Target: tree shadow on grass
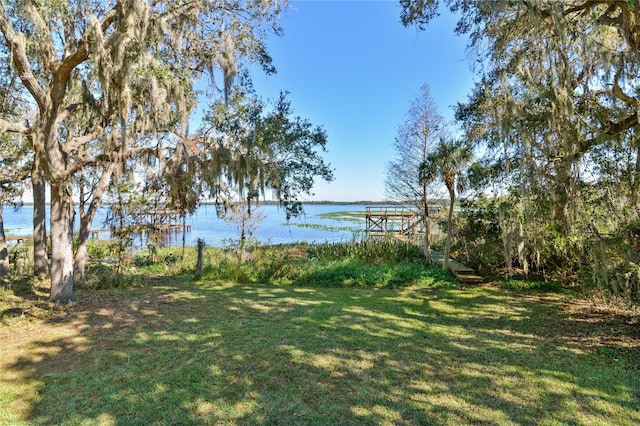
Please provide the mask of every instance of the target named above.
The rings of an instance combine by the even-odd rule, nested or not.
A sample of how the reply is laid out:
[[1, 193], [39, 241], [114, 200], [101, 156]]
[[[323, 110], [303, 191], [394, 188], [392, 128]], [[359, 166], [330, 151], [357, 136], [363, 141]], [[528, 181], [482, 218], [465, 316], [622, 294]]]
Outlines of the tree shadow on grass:
[[153, 288], [80, 293], [80, 304], [61, 322], [41, 326], [54, 330], [61, 326], [70, 332], [62, 338], [46, 336], [26, 340], [17, 357], [5, 366], [20, 380], [34, 382], [39, 389], [26, 416], [31, 424], [78, 424], [84, 422], [110, 424], [418, 424], [489, 423], [493, 424], [584, 423], [639, 423], [638, 382], [623, 365], [608, 363], [607, 358], [582, 347], [574, 335], [574, 319], [561, 310], [562, 299], [505, 295], [493, 288], [376, 290], [192, 284], [182, 277], [160, 282]]
[[48, 298], [48, 283], [44, 280], [40, 280], [30, 276], [21, 276], [13, 275], [5, 279], [3, 283], [0, 283], [0, 325], [16, 318], [32, 317], [33, 318], [41, 318], [45, 312], [50, 311], [52, 304]]

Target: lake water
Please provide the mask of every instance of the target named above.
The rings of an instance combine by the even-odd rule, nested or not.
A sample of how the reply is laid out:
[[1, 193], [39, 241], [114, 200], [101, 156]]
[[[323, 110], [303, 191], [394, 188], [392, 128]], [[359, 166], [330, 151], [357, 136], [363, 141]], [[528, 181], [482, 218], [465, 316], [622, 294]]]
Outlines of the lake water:
[[[354, 217], [350, 215], [326, 217], [322, 215], [343, 212], [364, 212], [366, 206], [350, 204], [309, 204], [304, 206], [305, 215], [287, 222], [284, 209], [272, 205], [260, 206], [255, 212], [265, 217], [257, 225], [258, 229], [254, 232], [253, 237], [263, 244], [281, 244], [298, 242], [321, 243], [347, 242], [363, 236], [365, 229], [365, 216]], [[187, 246], [195, 246], [199, 238], [203, 238], [206, 244], [219, 247], [228, 244], [230, 240], [239, 240], [240, 232], [237, 227], [217, 217], [215, 206], [203, 205], [197, 209], [195, 213], [187, 217], [186, 223], [191, 225], [191, 230], [185, 234]], [[5, 205], [3, 218], [7, 236], [23, 236], [32, 234], [33, 207], [28, 204], [17, 209]], [[104, 223], [108, 207], [102, 207], [93, 223], [92, 229], [100, 229], [107, 228]], [[172, 233], [166, 244], [179, 247], [182, 243], [182, 232]], [[109, 238], [109, 232], [99, 234], [100, 239]]]

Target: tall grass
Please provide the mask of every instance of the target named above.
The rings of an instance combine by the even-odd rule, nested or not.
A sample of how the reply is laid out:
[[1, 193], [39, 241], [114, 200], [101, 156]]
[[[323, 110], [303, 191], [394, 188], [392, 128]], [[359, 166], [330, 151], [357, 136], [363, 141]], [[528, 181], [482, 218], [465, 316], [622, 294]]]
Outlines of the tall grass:
[[[456, 283], [452, 276], [438, 268], [428, 268], [420, 249], [414, 245], [390, 239], [376, 240], [365, 240], [331, 244], [317, 244], [301, 243], [290, 245], [254, 245], [249, 248], [248, 260], [241, 263], [236, 246], [232, 244], [222, 248], [205, 247], [202, 280], [208, 281], [330, 287], [393, 288], [430, 285], [437, 281], [452, 284]], [[158, 262], [152, 263], [148, 252], [143, 250], [135, 254], [127, 263], [122, 273], [116, 271], [114, 245], [108, 241], [90, 241], [89, 251], [92, 261], [88, 263], [86, 289], [126, 288], [143, 286], [150, 277], [162, 275], [193, 275], [197, 259], [196, 248], [162, 248], [157, 251]], [[32, 257], [20, 252], [20, 262], [14, 272], [18, 275], [29, 274]]]
[[[390, 240], [372, 241], [365, 241], [331, 244], [312, 244], [302, 243], [293, 245], [259, 246], [252, 247], [247, 262], [240, 262], [238, 254], [233, 247], [221, 248], [209, 247], [205, 249], [202, 280], [208, 281], [330, 287], [349, 287], [390, 288], [431, 285], [436, 281], [453, 284], [453, 277], [440, 269], [427, 267], [420, 249], [410, 244]], [[196, 253], [194, 249], [186, 249], [183, 256], [181, 250], [166, 250], [160, 253], [161, 264], [152, 265], [145, 262], [146, 257], [142, 254], [133, 260], [139, 271], [146, 274], [155, 273], [189, 274], [193, 272], [196, 261]]]

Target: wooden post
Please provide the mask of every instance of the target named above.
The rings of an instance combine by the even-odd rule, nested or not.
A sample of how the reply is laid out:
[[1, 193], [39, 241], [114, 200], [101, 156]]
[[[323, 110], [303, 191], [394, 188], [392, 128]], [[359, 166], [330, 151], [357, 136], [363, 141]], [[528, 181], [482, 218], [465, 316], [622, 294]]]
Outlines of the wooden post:
[[195, 272], [194, 279], [199, 280], [202, 276], [203, 253], [204, 245], [204, 240], [200, 238], [197, 241], [197, 263]]

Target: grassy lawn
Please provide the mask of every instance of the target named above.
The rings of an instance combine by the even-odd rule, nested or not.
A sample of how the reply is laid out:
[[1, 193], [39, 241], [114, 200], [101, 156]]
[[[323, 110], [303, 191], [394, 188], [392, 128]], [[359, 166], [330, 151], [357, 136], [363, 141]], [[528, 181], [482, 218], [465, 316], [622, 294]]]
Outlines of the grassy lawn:
[[0, 331], [0, 424], [113, 425], [184, 424], [511, 424], [640, 424], [640, 335], [636, 318], [564, 294], [518, 293], [491, 285], [467, 288], [444, 285], [395, 289], [325, 288], [210, 282], [193, 283], [189, 277], [160, 278], [142, 288], [78, 291], [79, 304], [49, 312], [39, 288], [32, 295], [29, 310], [9, 309], [13, 295], [4, 290]]

